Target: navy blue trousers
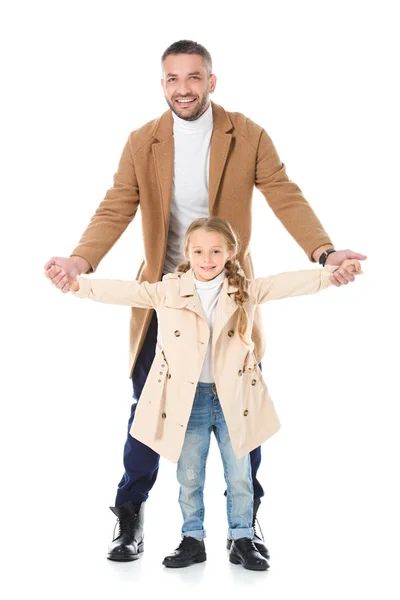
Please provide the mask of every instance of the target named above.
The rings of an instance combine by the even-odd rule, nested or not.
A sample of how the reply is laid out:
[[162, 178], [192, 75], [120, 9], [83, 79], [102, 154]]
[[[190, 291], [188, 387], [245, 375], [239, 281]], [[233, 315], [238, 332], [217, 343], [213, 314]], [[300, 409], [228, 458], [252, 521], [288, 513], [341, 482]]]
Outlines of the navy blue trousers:
[[[132, 376], [134, 402], [131, 408], [131, 413], [128, 423], [127, 438], [124, 448], [124, 464], [125, 472], [119, 484], [115, 504], [119, 506], [126, 502], [130, 501], [134, 504], [138, 504], [146, 500], [156, 480], [159, 466], [159, 455], [151, 449], [131, 436], [129, 432], [134, 418], [137, 405], [152, 363], [154, 358], [157, 339], [157, 318], [156, 311], [154, 311], [144, 343], [137, 360]], [[254, 492], [255, 498], [261, 498], [264, 494], [263, 488], [258, 481], [256, 476], [261, 460], [261, 448], [259, 447], [250, 453]]]

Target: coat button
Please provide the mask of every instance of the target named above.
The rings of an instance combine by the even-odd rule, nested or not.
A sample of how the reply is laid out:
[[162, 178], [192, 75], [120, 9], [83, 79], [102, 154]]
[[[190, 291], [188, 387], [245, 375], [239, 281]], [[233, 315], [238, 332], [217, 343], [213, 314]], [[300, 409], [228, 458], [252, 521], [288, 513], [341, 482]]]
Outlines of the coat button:
[[257, 382], [254, 378], [251, 382], [251, 385], [254, 386], [255, 386]]
[[162, 364], [161, 367], [164, 368], [165, 366], [165, 364]]
[[159, 384], [161, 381], [161, 379], [158, 379]]
[[246, 409], [243, 414], [245, 415], [243, 416], [247, 416], [248, 414], [248, 410]]
[[233, 330], [229, 330], [228, 332], [228, 336], [230, 337], [234, 336], [234, 332]]
[[243, 371], [241, 370], [238, 371], [238, 376], [242, 376], [243, 375]]
[[178, 337], [182, 334], [180, 332], [179, 330], [175, 330], [174, 333], [175, 336]]
[[166, 418], [166, 414], [164, 411], [162, 414], [162, 418], [165, 419]]

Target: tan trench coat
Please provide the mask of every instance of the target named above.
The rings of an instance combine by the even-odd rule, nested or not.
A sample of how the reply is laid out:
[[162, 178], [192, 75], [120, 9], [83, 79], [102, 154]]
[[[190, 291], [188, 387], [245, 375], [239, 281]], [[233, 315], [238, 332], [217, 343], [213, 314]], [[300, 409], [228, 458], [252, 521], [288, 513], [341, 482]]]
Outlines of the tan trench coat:
[[[227, 219], [240, 236], [241, 250], [238, 258], [248, 279], [254, 278], [249, 248], [251, 232], [251, 206], [254, 186], [263, 193], [276, 216], [311, 259], [314, 251], [322, 245], [333, 244], [296, 184], [290, 180], [270, 138], [262, 128], [240, 113], [227, 112], [222, 107], [212, 103], [214, 127], [211, 139], [209, 177], [209, 214]], [[144, 259], [137, 275], [139, 281], [157, 282], [161, 279], [167, 243], [174, 168], [174, 146], [172, 113], [169, 109], [159, 118], [131, 133], [123, 151], [114, 180], [114, 185], [107, 193], [72, 254], [85, 258], [91, 264], [91, 271], [95, 271], [99, 263], [126, 229], [140, 206], [143, 232]], [[132, 308], [130, 331], [130, 373], [132, 373], [139, 352], [143, 344], [153, 311]], [[265, 351], [259, 310], [255, 311], [253, 335], [257, 360], [261, 359]]]
[[[155, 357], [140, 398], [130, 434], [170, 461], [177, 462], [181, 452], [198, 382], [210, 337], [210, 329], [194, 284], [192, 269], [184, 274], [175, 273], [164, 276], [162, 282], [154, 283], [80, 278], [80, 290], [75, 294], [82, 298], [88, 297], [99, 302], [134, 306], [138, 308], [157, 309], [159, 335]], [[238, 458], [254, 449], [276, 432], [281, 427], [252, 348], [245, 347], [238, 334], [238, 306], [231, 295], [238, 290], [225, 278], [216, 309], [212, 338], [212, 356], [215, 384], [228, 429], [233, 449]], [[328, 266], [324, 268], [286, 273], [248, 281], [249, 301], [244, 305], [249, 319], [248, 331], [252, 330], [254, 317], [257, 306], [269, 300], [314, 293], [330, 285], [329, 276], [337, 267]]]

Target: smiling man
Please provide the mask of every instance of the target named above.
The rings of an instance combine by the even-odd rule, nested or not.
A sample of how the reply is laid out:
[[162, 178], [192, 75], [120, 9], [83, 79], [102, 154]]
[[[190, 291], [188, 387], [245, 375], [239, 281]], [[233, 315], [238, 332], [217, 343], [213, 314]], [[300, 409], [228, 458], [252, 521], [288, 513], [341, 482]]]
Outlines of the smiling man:
[[[170, 109], [160, 117], [130, 134], [122, 154], [113, 184], [93, 216], [79, 243], [69, 258], [53, 257], [45, 265], [46, 270], [55, 263], [63, 270], [51, 280], [63, 293], [68, 291], [68, 277], [75, 278], [77, 274], [93, 272], [133, 219], [139, 207], [141, 211], [144, 248], [144, 259], [137, 276], [139, 281], [156, 282], [164, 274], [172, 272], [183, 261], [182, 242], [187, 227], [196, 218], [216, 215], [227, 219], [240, 236], [241, 250], [238, 258], [247, 277], [253, 277], [253, 271], [249, 248], [251, 232], [251, 205], [254, 186], [262, 192], [274, 213], [311, 260], [322, 264], [339, 265], [347, 258], [366, 259], [364, 255], [348, 250], [334, 251], [332, 242], [297, 185], [290, 180], [270, 138], [263, 128], [241, 114], [228, 112], [220, 106], [210, 102], [209, 95], [215, 91], [217, 79], [213, 73], [211, 56], [203, 46], [193, 41], [183, 40], [170, 45], [162, 56], [162, 88]], [[119, 484], [115, 504], [111, 509], [119, 519], [119, 530], [109, 549], [108, 558], [119, 561], [135, 560], [143, 550], [143, 525], [145, 501], [156, 480], [160, 456], [128, 434], [124, 449], [124, 474]], [[154, 357], [157, 340], [157, 321], [156, 312], [133, 308], [131, 317], [130, 358], [134, 400], [128, 425], [130, 430], [140, 396]], [[261, 460], [261, 451], [258, 447], [251, 455], [254, 496], [254, 525], [261, 498], [264, 493], [256, 474]], [[253, 330], [256, 357], [260, 360], [264, 351], [264, 342], [258, 313]], [[354, 280], [354, 275], [337, 270], [331, 280], [338, 286]], [[257, 534], [254, 540], [257, 550], [268, 559], [268, 551], [262, 539]], [[84, 496], [92, 501], [97, 491], [89, 486], [84, 491]], [[85, 552], [90, 552], [90, 543], [85, 539]]]

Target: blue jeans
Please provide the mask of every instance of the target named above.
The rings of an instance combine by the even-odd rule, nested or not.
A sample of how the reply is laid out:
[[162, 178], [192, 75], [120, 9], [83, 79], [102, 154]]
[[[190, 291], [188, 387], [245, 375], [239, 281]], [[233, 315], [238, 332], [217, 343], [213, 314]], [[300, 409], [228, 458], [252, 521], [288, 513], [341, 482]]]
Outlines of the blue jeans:
[[186, 433], [182, 452], [177, 465], [177, 477], [180, 485], [179, 500], [184, 520], [182, 528], [182, 536], [189, 536], [201, 541], [206, 535], [203, 523], [205, 514], [203, 495], [206, 465], [212, 431], [214, 432], [222, 458], [227, 491], [228, 538], [235, 539], [246, 537], [252, 539], [254, 534], [252, 526], [253, 512], [253, 500], [254, 496], [250, 455], [248, 454], [239, 459], [234, 455], [226, 423], [214, 384], [200, 382], [197, 386], [193, 406]]

